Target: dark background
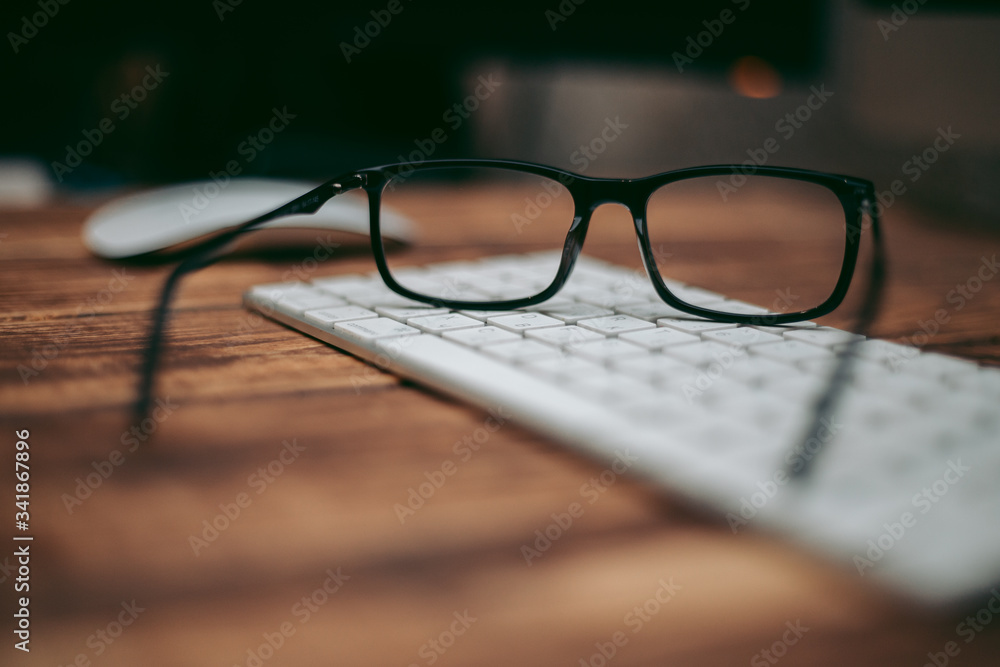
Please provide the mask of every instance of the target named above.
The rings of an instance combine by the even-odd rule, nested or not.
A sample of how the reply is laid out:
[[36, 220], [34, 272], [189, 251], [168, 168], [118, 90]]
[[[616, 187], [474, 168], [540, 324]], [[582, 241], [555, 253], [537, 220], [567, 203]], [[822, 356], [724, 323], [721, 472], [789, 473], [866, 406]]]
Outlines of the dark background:
[[[442, 110], [464, 97], [461, 77], [469, 64], [484, 58], [502, 58], [525, 67], [542, 66], [568, 60], [600, 64], [672, 67], [671, 52], [683, 47], [686, 35], [704, 29], [699, 23], [731, 2], [689, 3], [665, 10], [591, 0], [578, 7], [553, 31], [545, 14], [546, 4], [522, 0], [500, 3], [464, 3], [399, 0], [403, 9], [348, 63], [339, 45], [356, 40], [355, 28], [373, 21], [370, 11], [383, 11], [387, 3], [243, 3], [221, 14], [210, 0], [178, 2], [161, 7], [131, 2], [112, 2], [89, 5], [77, 0], [66, 5], [15, 57], [9, 87], [20, 92], [5, 105], [6, 126], [16, 130], [4, 139], [3, 152], [33, 154], [48, 161], [65, 152], [64, 146], [109, 113], [110, 100], [130, 88], [130, 74], [148, 63], [161, 63], [170, 76], [108, 140], [71, 182], [101, 178], [152, 179], [198, 178], [228, 160], [241, 140], [268, 120], [273, 106], [287, 106], [298, 118], [258, 168], [269, 173], [314, 176], [373, 162], [393, 161], [398, 153], [441, 123]], [[721, 45], [697, 60], [696, 70], [719, 72], [741, 53], [753, 52], [803, 77], [821, 65], [823, 3], [776, 2], [734, 24]], [[468, 126], [444, 148], [448, 156], [469, 155]], [[39, 8], [33, 3], [21, 3], [23, 15]]]
[[[738, 161], [774, 133], [774, 122], [806, 101], [811, 86], [825, 84], [837, 94], [776, 157], [776, 163], [851, 173], [887, 182], [899, 176], [901, 163], [934, 140], [936, 129], [961, 122], [962, 142], [914, 198], [961, 205], [973, 215], [989, 218], [1000, 209], [981, 174], [996, 175], [999, 138], [992, 130], [1000, 59], [997, 2], [910, 2], [916, 13], [885, 38], [876, 21], [890, 19], [901, 3], [763, 1], [663, 3], [551, 0], [544, 2], [465, 3], [398, 0], [403, 9], [348, 64], [342, 50], [389, 2], [380, 0], [349, 3], [182, 1], [157, 6], [144, 3], [69, 1], [14, 54], [10, 34], [24, 31], [24, 18], [40, 13], [38, 1], [6, 3], [0, 15], [5, 91], [0, 156], [30, 157], [49, 170], [106, 117], [116, 126], [57, 186], [74, 191], [131, 184], [203, 179], [239, 156], [238, 145], [269, 122], [273, 109], [287, 108], [296, 118], [250, 163], [241, 162], [244, 174], [324, 178], [343, 170], [400, 160], [437, 127], [447, 128], [447, 140], [432, 157], [497, 157], [535, 160], [569, 168], [571, 150], [595, 137], [605, 119], [620, 116], [630, 128], [594, 169], [605, 175], [629, 176], [704, 163]], [[768, 99], [749, 99], [732, 84], [733, 66], [748, 55], [759, 59], [780, 78], [780, 92]], [[442, 114], [473, 91], [478, 76], [498, 72], [505, 85], [454, 131], [442, 122]], [[142, 81], [146, 67], [158, 65], [170, 75], [124, 120], [110, 110], [114, 100]], [[737, 16], [681, 74], [673, 57], [727, 7]], [[561, 8], [574, 10], [552, 29], [550, 16]], [[965, 23], [984, 34], [968, 35]], [[908, 95], [916, 102], [893, 106]], [[971, 109], [976, 123], [964, 122]]]

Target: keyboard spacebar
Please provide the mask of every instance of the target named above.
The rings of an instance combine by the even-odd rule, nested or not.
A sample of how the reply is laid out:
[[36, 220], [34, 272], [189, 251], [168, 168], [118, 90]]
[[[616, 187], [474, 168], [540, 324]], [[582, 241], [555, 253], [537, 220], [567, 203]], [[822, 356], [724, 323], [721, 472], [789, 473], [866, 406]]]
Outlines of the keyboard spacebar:
[[498, 413], [560, 440], [572, 442], [576, 446], [583, 446], [602, 459], [614, 458], [624, 442], [639, 444], [636, 440], [623, 439], [623, 431], [633, 430], [624, 419], [600, 406], [455, 343], [432, 335], [408, 336], [403, 344], [392, 340], [376, 341], [375, 346], [391, 360], [386, 370], [409, 377], [421, 383]]

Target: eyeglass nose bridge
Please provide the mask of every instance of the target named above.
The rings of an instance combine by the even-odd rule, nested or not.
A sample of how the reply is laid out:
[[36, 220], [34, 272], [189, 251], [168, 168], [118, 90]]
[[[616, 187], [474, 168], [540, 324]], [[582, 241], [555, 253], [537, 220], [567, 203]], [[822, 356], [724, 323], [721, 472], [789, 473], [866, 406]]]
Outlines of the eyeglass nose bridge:
[[580, 184], [579, 192], [573, 192], [576, 203], [576, 219], [572, 228], [582, 227], [584, 231], [589, 225], [590, 219], [598, 208], [606, 204], [617, 204], [623, 206], [631, 216], [636, 234], [640, 239], [643, 234], [643, 221], [645, 213], [645, 204], [648, 194], [640, 181], [629, 179], [590, 179]]

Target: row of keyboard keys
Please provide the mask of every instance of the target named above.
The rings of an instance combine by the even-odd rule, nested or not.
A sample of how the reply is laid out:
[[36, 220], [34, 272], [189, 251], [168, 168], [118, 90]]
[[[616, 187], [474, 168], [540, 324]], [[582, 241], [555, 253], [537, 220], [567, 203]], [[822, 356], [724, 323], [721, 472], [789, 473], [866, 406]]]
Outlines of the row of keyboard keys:
[[[326, 280], [327, 292], [299, 282], [255, 287], [254, 295], [273, 306], [324, 328], [336, 327], [346, 336], [361, 340], [423, 332], [441, 335], [474, 348], [506, 344], [490, 354], [517, 363], [547, 361], [538, 370], [557, 377], [591, 368], [590, 364], [606, 365], [654, 351], [693, 368], [707, 368], [714, 365], [727, 371], [735, 381], [754, 383], [764, 382], [767, 374], [776, 375], [776, 368], [755, 372], [755, 364], [731, 363], [745, 351], [766, 361], [827, 373], [834, 358], [832, 350], [858, 337], [854, 334], [825, 327], [783, 330], [783, 336], [764, 330], [781, 331], [778, 327], [756, 328], [683, 317], [658, 317], [656, 325], [648, 319], [674, 310], [665, 304], [641, 302], [619, 309], [618, 313], [586, 303], [557, 301], [548, 313], [543, 306], [532, 312], [469, 311], [468, 315], [405, 300], [389, 306], [395, 296], [382, 285], [358, 277]], [[902, 346], [882, 344], [863, 350], [868, 361], [900, 365], [916, 359], [912, 369], [932, 374], [965, 369], [971, 365], [935, 355], [927, 363]], [[918, 391], [920, 384], [901, 380], [897, 389], [926, 402], [927, 395]], [[791, 393], [804, 388], [808, 380], [785, 381], [782, 393]], [[558, 347], [573, 355], [573, 362], [559, 356]], [[379, 321], [346, 325], [354, 320], [383, 320]], [[877, 386], [888, 389], [884, 379]]]

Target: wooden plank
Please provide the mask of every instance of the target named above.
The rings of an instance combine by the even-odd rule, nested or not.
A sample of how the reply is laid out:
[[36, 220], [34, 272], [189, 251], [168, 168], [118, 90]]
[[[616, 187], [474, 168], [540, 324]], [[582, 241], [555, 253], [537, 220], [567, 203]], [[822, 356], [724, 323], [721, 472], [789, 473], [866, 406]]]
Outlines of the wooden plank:
[[[354, 248], [313, 268], [304, 254], [226, 260], [186, 280], [178, 297], [156, 393], [170, 408], [160, 421], [132, 425], [129, 413], [150, 309], [168, 264], [126, 264], [123, 289], [109, 285], [121, 267], [89, 257], [77, 239], [85, 207], [0, 214], [0, 399], [2, 432], [31, 429], [34, 629], [32, 664], [69, 664], [78, 654], [105, 665], [240, 665], [286, 622], [294, 630], [263, 664], [431, 664], [493, 665], [600, 664], [617, 631], [626, 639], [608, 665], [746, 664], [798, 622], [809, 629], [782, 659], [782, 664], [921, 664], [953, 640], [965, 610], [919, 610], [837, 567], [761, 534], [732, 535], [720, 520], [640, 482], [619, 479], [529, 565], [523, 551], [573, 502], [602, 467], [513, 425], [504, 425], [472, 452], [460, 445], [481, 431], [486, 414], [407, 384], [272, 322], [256, 320], [238, 305], [246, 286], [298, 276], [370, 271], [372, 260]], [[990, 280], [959, 308], [947, 298], [1000, 246], [996, 234], [939, 230], [899, 206], [888, 231], [893, 273], [877, 332], [909, 339], [940, 308], [950, 317], [927, 346], [1000, 362], [999, 288]], [[621, 241], [629, 219], [600, 212], [593, 222], [596, 242], [588, 251], [639, 269], [634, 240]], [[985, 632], [961, 647], [962, 664], [993, 664], [1000, 635]], [[470, 225], [441, 232], [425, 258], [446, 258], [476, 237]], [[110, 645], [97, 637], [133, 599], [145, 610]], [[461, 636], [449, 637], [450, 623], [466, 611], [476, 619]], [[335, 594], [322, 593], [323, 582], [338, 569], [349, 577]], [[217, 519], [242, 493], [250, 500], [237, 517]], [[410, 513], [399, 511], [421, 487], [428, 497]], [[848, 308], [824, 320], [839, 327], [851, 324]], [[284, 442], [304, 450], [278, 467]], [[306, 616], [300, 600], [310, 595], [326, 600]], [[669, 603], [656, 602], [662, 582], [675, 584]], [[456, 463], [456, 473], [434, 486], [447, 461]], [[459, 202], [456, 215], [476, 210], [475, 197]], [[212, 541], [203, 521], [227, 525]], [[0, 465], [12, 466], [13, 451], [5, 446]], [[440, 654], [428, 642], [439, 637], [448, 649]], [[19, 365], [37, 371], [22, 381]]]

